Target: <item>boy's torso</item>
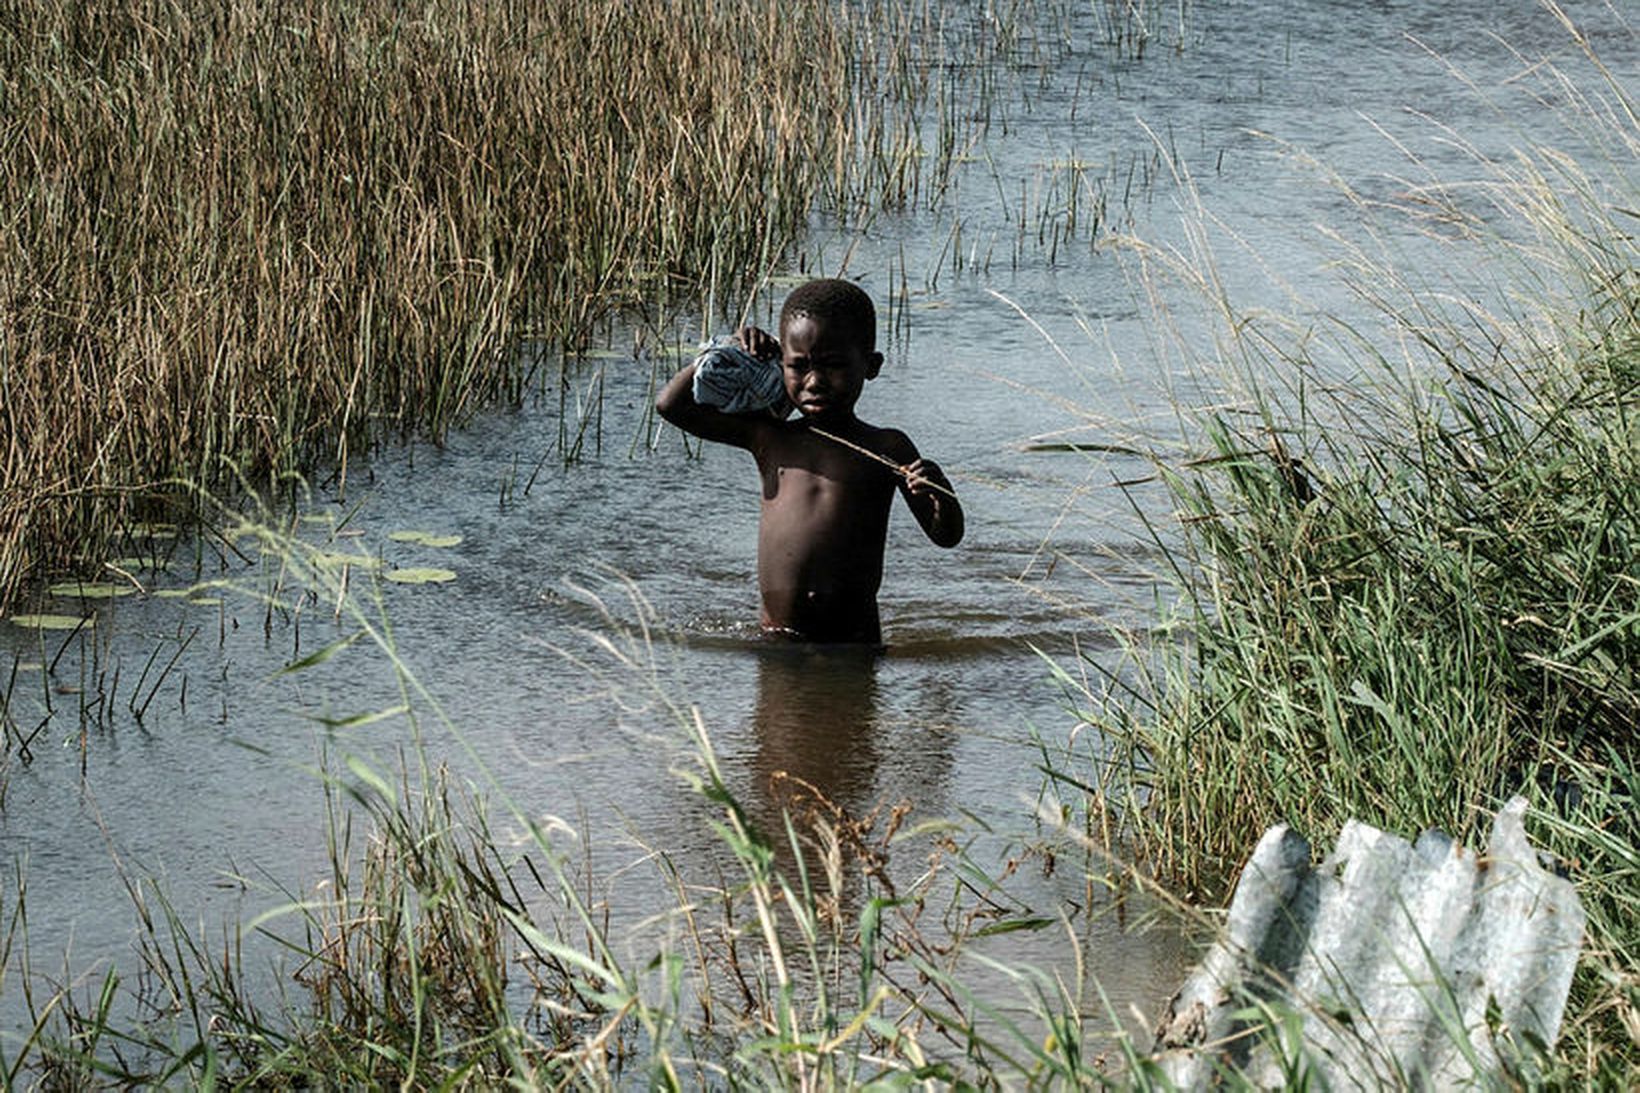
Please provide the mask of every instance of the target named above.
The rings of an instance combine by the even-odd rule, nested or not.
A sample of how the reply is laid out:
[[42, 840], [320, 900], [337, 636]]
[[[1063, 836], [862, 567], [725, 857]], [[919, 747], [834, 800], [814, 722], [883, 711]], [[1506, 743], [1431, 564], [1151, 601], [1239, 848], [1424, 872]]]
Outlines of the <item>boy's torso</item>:
[[[888, 516], [898, 479], [889, 468], [809, 430], [806, 422], [781, 422], [763, 430], [753, 450], [760, 470], [763, 492], [758, 555], [764, 626], [812, 641], [880, 641], [876, 596], [881, 581]], [[854, 421], [839, 425], [837, 434], [872, 451], [891, 456], [900, 434]]]

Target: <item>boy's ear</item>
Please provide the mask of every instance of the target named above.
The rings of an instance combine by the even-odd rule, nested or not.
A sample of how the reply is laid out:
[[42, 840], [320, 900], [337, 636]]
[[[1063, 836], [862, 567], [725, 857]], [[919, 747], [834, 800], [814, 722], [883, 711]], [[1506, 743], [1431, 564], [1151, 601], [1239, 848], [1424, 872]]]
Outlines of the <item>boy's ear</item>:
[[865, 375], [868, 380], [875, 379], [879, 373], [884, 360], [883, 354], [874, 351], [868, 355], [866, 363], [866, 370]]

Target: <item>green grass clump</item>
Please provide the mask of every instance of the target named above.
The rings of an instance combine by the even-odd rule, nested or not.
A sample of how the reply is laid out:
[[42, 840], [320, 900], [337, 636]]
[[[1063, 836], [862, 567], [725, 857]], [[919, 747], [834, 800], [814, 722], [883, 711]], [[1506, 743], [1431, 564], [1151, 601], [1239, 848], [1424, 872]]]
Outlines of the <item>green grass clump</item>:
[[1301, 412], [1289, 420], [1267, 403], [1254, 430], [1239, 430], [1221, 414], [1207, 419], [1212, 471], [1170, 480], [1187, 528], [1182, 548], [1195, 575], [1185, 601], [1192, 639], [1185, 658], [1172, 662], [1144, 732], [1150, 783], [1175, 778], [1154, 807], [1179, 809], [1159, 826], [1171, 833], [1161, 852], [1167, 864], [1233, 858], [1249, 832], [1287, 818], [1312, 831], [1327, 831], [1352, 814], [1403, 831], [1438, 825], [1466, 838], [1485, 832], [1493, 803], [1524, 785], [1554, 785], [1558, 765], [1626, 744], [1640, 711], [1634, 672], [1640, 660], [1640, 588], [1632, 550], [1640, 528], [1640, 458], [1631, 424], [1640, 396], [1619, 359], [1593, 363], [1536, 362], [1529, 391], [1468, 374], [1442, 384], [1416, 414], [1342, 433]]
[[[1295, 337], [1268, 317], [1235, 315], [1224, 343], [1226, 399], [1186, 419], [1190, 461], [1156, 460], [1179, 521], [1154, 528], [1177, 589], [1176, 615], [1087, 701], [1088, 718], [1116, 742], [1110, 766], [1090, 781], [1098, 816], [1158, 872], [1206, 899], [1223, 899], [1241, 861], [1267, 826], [1288, 822], [1324, 846], [1349, 817], [1408, 835], [1433, 826], [1482, 847], [1494, 810], [1516, 792], [1531, 798], [1533, 835], [1568, 867], [1589, 913], [1589, 932], [1560, 1054], [1563, 1079], [1632, 1085], [1640, 1075], [1640, 820], [1634, 764], [1640, 693], [1640, 249], [1629, 227], [1640, 126], [1623, 87], [1613, 80], [1582, 104], [1613, 169], [1597, 178], [1559, 150], [1528, 147], [1509, 162], [1486, 162], [1485, 217], [1435, 186], [1459, 230], [1520, 281], [1491, 305], [1355, 249], [1346, 266], [1350, 286], [1377, 308], [1383, 323], [1304, 323]], [[1502, 210], [1508, 227], [1485, 226]]]

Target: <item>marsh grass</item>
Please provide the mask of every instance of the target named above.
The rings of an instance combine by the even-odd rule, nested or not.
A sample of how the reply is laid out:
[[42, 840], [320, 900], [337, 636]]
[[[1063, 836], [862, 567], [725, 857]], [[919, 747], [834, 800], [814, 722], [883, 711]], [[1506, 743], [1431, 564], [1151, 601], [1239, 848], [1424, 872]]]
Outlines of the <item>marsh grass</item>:
[[[27, 1027], [0, 1034], [5, 1083], [453, 1088], [614, 1086], [852, 1088], [878, 1081], [915, 1086], [1106, 1083], [1121, 1071], [1122, 1020], [1084, 1010], [1084, 962], [1068, 986], [1051, 975], [983, 967], [974, 944], [1021, 930], [1064, 930], [1069, 953], [1081, 944], [1069, 918], [1010, 896], [1011, 863], [998, 870], [959, 827], [891, 807], [853, 816], [809, 786], [795, 786], [775, 820], [755, 820], [729, 787], [700, 714], [678, 699], [667, 644], [651, 630], [635, 588], [612, 578], [585, 591], [603, 622], [564, 643], [567, 663], [618, 702], [623, 723], [646, 738], [645, 754], [669, 755], [720, 852], [689, 860], [638, 840], [623, 871], [652, 870], [659, 900], [636, 921], [594, 864], [587, 832], [568, 820], [511, 798], [397, 652], [375, 575], [339, 563], [329, 542], [309, 543], [284, 520], [224, 526], [228, 539], [280, 552], [261, 575], [220, 590], [298, 619], [306, 608], [334, 616], [333, 640], [294, 647], [285, 673], [302, 677], [338, 660], [373, 659], [396, 680], [399, 702], [377, 711], [317, 725], [314, 776], [328, 854], [318, 877], [235, 880], [259, 914], [217, 926], [189, 921], [163, 882], [122, 866], [134, 927], [136, 960], [46, 976], [29, 962], [24, 869], [0, 905], [0, 984], [25, 1003]], [[976, 967], [1002, 987], [975, 988]], [[1087, 1046], [1114, 1052], [1106, 1063]]]
[[1179, 274], [1224, 319], [1208, 409], [1181, 412], [1189, 459], [1160, 449], [1155, 459], [1177, 519], [1148, 523], [1176, 599], [1150, 637], [1126, 632], [1127, 662], [1061, 672], [1110, 750], [1055, 775], [1087, 792], [1087, 822], [1186, 891], [1218, 901], [1262, 830], [1283, 821], [1323, 841], [1350, 817], [1407, 834], [1436, 826], [1475, 846], [1499, 804], [1518, 791], [1532, 800], [1533, 835], [1571, 874], [1589, 914], [1589, 934], [1551, 1081], [1628, 1087], [1640, 1073], [1639, 963], [1640, 825], [1633, 754], [1640, 713], [1640, 573], [1635, 562], [1640, 536], [1640, 258], [1630, 226], [1640, 129], [1627, 89], [1589, 55], [1595, 86], [1585, 89], [1551, 64], [1537, 73], [1571, 114], [1584, 160], [1525, 137], [1513, 157], [1497, 161], [1468, 148], [1486, 182], [1457, 189], [1434, 179], [1372, 215], [1406, 214], [1482, 253], [1511, 285], [1491, 302], [1359, 246], [1344, 250], [1345, 280], [1381, 321], [1282, 322], [1268, 313], [1242, 314], [1228, 299], [1204, 248], [1180, 263], [1153, 252], [1155, 284]]
[[520, 399], [564, 348], [573, 356], [612, 313], [664, 313], [673, 300], [702, 298], [734, 313], [820, 211], [850, 219], [943, 193], [959, 156], [988, 124], [999, 57], [1039, 45], [1022, 29], [1055, 4], [1023, 3], [986, 16], [913, 3], [612, 2], [568, 5], [335, 3], [280, 5], [15, 0], [0, 9], [0, 380], [0, 603], [30, 574], [96, 568], [142, 522], [190, 516], [188, 485], [216, 492], [320, 467], [344, 487], [352, 461], [383, 433], [443, 431], [484, 403]]

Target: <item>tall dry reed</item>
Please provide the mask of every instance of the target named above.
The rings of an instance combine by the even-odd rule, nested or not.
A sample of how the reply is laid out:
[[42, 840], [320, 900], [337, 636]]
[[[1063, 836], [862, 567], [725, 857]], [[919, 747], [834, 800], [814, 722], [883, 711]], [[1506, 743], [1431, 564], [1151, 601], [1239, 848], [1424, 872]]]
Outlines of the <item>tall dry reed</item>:
[[325, 466], [345, 478], [350, 455], [387, 430], [440, 432], [482, 402], [519, 397], [527, 380], [520, 342], [574, 343], [614, 309], [704, 287], [727, 297], [771, 267], [821, 199], [838, 204], [905, 197], [892, 165], [916, 159], [890, 150], [915, 135], [861, 89], [891, 78], [908, 95], [918, 80], [855, 59], [876, 42], [869, 23], [829, 2], [769, 4], [603, 0], [582, 4], [397, 5], [378, 0], [219, 6], [191, 0], [5, 0], [0, 18], [0, 604], [32, 573], [92, 562], [114, 530], [176, 501], [173, 479], [212, 489]]

